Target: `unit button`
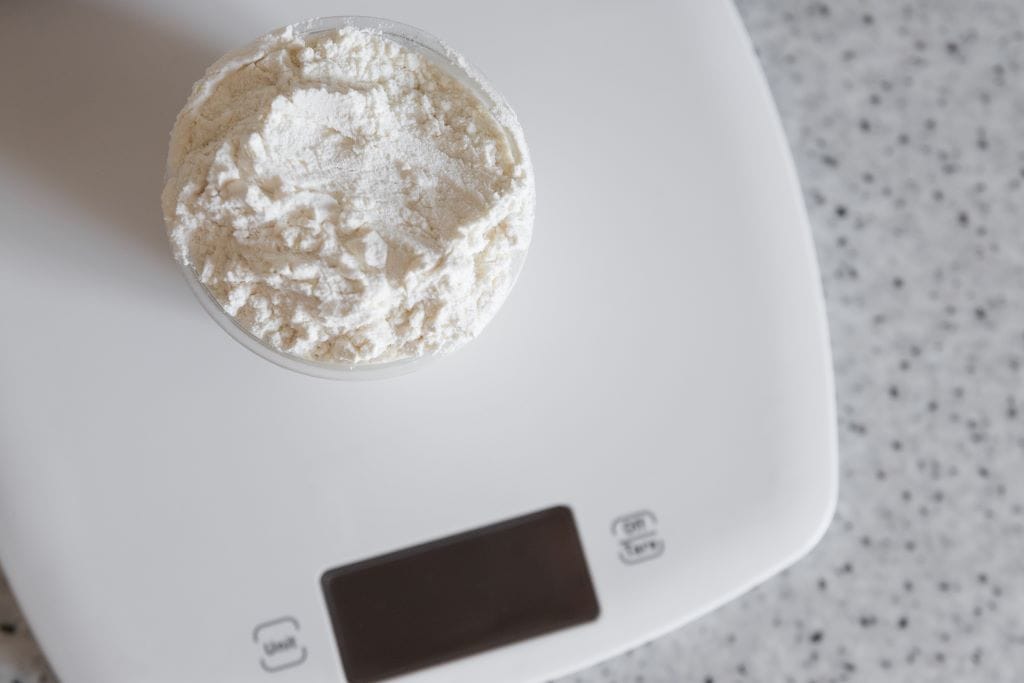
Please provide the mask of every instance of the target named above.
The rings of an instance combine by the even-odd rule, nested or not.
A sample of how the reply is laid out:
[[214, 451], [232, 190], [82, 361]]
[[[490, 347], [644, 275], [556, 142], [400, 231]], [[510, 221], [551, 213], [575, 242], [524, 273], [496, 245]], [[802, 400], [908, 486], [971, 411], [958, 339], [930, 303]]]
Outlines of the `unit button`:
[[253, 641], [259, 649], [260, 665], [266, 672], [273, 673], [300, 665], [307, 659], [307, 650], [300, 640], [300, 625], [297, 619], [287, 616], [262, 623], [256, 626], [253, 631]]

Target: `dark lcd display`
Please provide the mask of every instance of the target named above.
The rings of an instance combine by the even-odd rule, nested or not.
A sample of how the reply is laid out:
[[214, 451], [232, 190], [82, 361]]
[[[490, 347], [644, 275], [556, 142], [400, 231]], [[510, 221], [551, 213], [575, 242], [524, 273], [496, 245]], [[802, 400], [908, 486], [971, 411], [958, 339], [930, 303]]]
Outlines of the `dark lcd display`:
[[369, 683], [596, 619], [599, 608], [571, 511], [563, 505], [327, 571], [321, 580], [347, 679], [352, 683]]

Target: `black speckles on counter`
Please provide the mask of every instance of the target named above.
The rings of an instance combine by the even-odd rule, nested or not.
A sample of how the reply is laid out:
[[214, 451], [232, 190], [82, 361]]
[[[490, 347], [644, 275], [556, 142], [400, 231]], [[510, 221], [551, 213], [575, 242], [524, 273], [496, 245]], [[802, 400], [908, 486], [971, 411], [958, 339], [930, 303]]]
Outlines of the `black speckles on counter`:
[[2, 576], [0, 576], [0, 683], [54, 683], [55, 679], [49, 674], [45, 661], [31, 637], [22, 619], [8, 587]]
[[1016, 682], [1024, 680], [1024, 372], [1024, 3], [1014, 1], [956, 2], [949, 0], [861, 1], [743, 0], [739, 3], [777, 100], [801, 174], [824, 279], [837, 376], [842, 481], [837, 518], [820, 546], [805, 560], [736, 602], [633, 653], [571, 678], [582, 683], [630, 681], [640, 671], [648, 683], [756, 681], [814, 683]]

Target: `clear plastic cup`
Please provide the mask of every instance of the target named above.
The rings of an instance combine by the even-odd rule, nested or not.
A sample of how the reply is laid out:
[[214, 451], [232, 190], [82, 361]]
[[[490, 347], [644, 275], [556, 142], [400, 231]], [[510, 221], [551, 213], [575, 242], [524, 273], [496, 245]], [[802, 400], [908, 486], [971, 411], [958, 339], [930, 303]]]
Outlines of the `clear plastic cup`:
[[[311, 19], [294, 25], [296, 34], [310, 36], [350, 26], [378, 31], [395, 42], [423, 56], [469, 89], [485, 104], [494, 118], [505, 131], [510, 148], [519, 160], [529, 166], [529, 155], [522, 135], [517, 125], [505, 125], [517, 119], [505, 99], [493, 89], [480, 72], [460, 55], [429, 33], [408, 25], [380, 18], [360, 16], [336, 16]], [[310, 360], [277, 349], [255, 336], [225, 311], [213, 295], [200, 281], [193, 267], [182, 263], [185, 277], [199, 301], [207, 312], [232, 338], [257, 355], [281, 367], [311, 376], [331, 379], [360, 380], [384, 378], [406, 374], [422, 367], [437, 358], [438, 353], [378, 363], [339, 363]], [[512, 290], [524, 264], [526, 255], [526, 250], [513, 266], [513, 279], [505, 295]]]

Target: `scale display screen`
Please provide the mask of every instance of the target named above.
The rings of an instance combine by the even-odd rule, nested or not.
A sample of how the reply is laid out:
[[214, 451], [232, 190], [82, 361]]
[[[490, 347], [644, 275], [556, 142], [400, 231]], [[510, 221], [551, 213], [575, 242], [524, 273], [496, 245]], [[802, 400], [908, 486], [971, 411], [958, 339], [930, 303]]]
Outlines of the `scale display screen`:
[[346, 675], [351, 683], [376, 681], [597, 619], [599, 607], [571, 509], [561, 505], [331, 570], [322, 575], [322, 585]]

